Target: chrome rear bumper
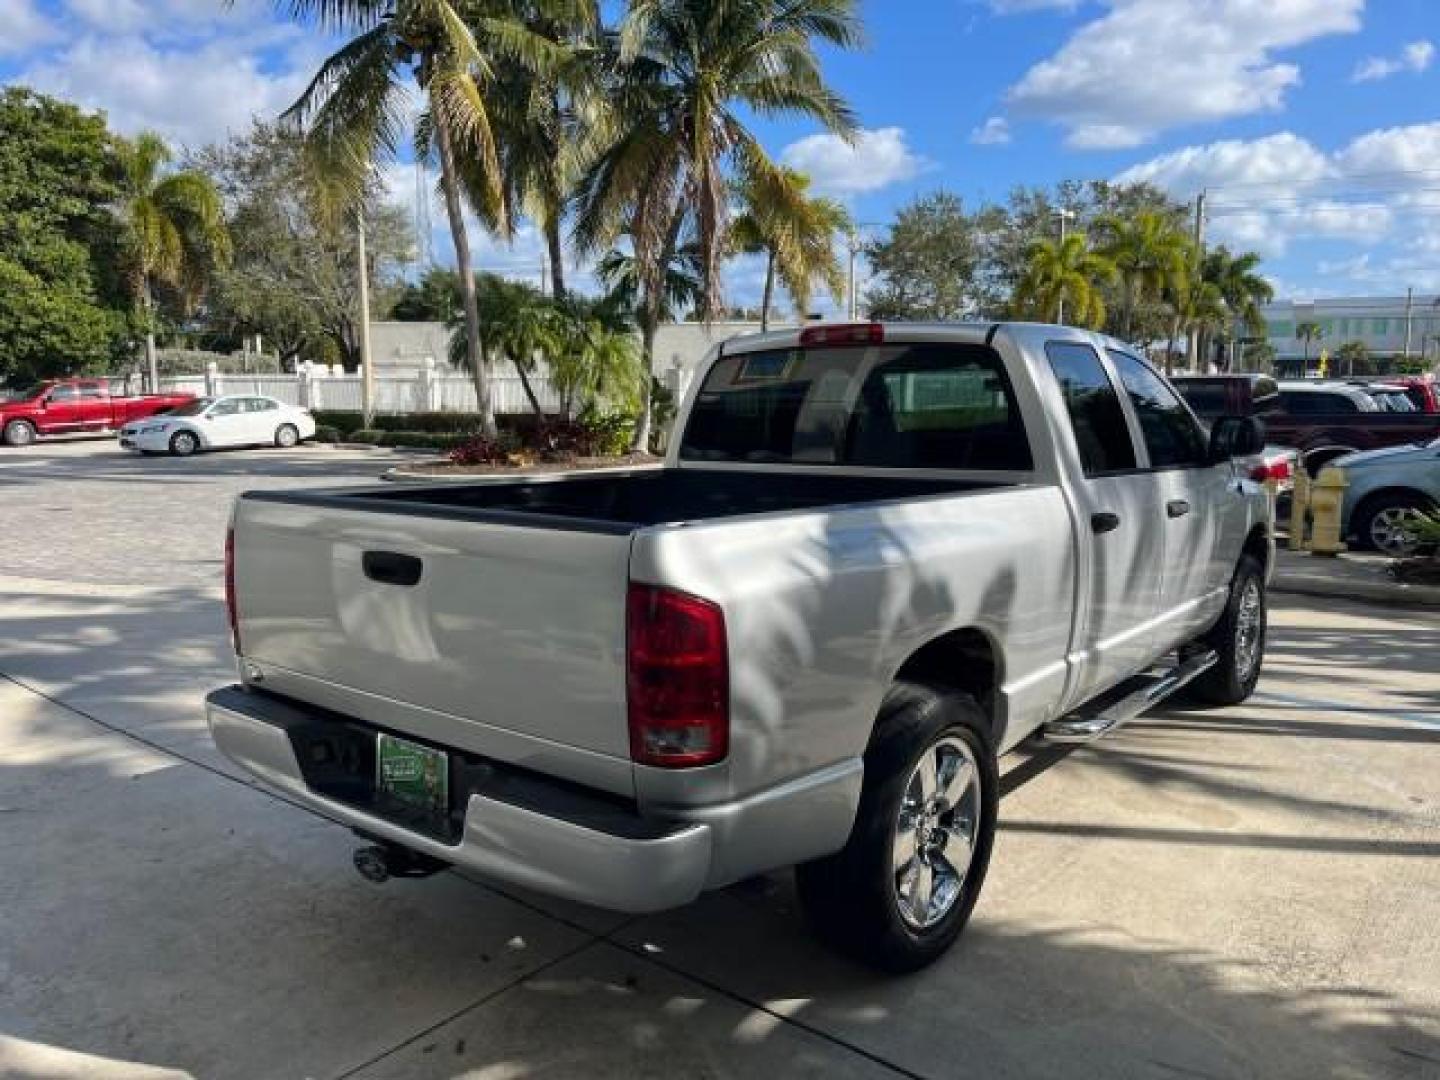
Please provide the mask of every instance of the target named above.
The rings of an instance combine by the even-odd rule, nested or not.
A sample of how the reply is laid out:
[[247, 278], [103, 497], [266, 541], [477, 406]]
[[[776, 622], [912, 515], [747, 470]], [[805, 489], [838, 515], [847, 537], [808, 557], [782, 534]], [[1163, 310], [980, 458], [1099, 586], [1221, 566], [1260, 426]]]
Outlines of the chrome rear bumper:
[[206, 698], [207, 718], [215, 743], [226, 756], [270, 786], [335, 821], [484, 875], [566, 898], [623, 912], [646, 913], [680, 906], [693, 900], [705, 885], [712, 863], [712, 828], [706, 823], [679, 823], [642, 837], [619, 835], [568, 816], [556, 816], [500, 798], [470, 794], [458, 843], [450, 844], [395, 823], [356, 806], [316, 792], [306, 782], [286, 726], [309, 719], [303, 711], [283, 702], [234, 686], [215, 691]]

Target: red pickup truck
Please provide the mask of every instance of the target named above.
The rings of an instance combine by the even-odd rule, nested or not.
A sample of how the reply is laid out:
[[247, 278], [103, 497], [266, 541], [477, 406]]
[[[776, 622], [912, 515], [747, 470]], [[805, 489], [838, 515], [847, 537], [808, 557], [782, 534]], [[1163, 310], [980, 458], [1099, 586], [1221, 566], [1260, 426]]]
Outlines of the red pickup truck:
[[1267, 443], [1296, 449], [1308, 474], [1314, 476], [1333, 459], [1357, 451], [1412, 444], [1424, 444], [1440, 436], [1440, 414], [1425, 412], [1399, 413], [1379, 410], [1360, 390], [1339, 382], [1278, 382], [1268, 376], [1255, 374], [1230, 374], [1226, 375], [1176, 377], [1173, 384], [1202, 420], [1212, 420], [1222, 415], [1259, 416], [1265, 424]]
[[179, 393], [126, 396], [112, 394], [107, 379], [73, 378], [42, 382], [8, 397], [0, 398], [0, 441], [9, 446], [23, 446], [32, 443], [39, 436], [118, 430], [125, 423], [173, 408], [194, 399], [193, 394]]

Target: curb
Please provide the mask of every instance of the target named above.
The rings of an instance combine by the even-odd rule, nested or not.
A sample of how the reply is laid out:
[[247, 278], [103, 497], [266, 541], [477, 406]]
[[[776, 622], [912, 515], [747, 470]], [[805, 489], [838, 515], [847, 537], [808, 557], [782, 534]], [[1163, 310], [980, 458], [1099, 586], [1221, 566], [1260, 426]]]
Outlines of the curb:
[[1397, 605], [1411, 607], [1440, 608], [1440, 587], [1404, 584], [1398, 582], [1339, 580], [1322, 574], [1286, 572], [1282, 570], [1277, 572], [1269, 587], [1271, 592], [1340, 599], [1386, 605]]

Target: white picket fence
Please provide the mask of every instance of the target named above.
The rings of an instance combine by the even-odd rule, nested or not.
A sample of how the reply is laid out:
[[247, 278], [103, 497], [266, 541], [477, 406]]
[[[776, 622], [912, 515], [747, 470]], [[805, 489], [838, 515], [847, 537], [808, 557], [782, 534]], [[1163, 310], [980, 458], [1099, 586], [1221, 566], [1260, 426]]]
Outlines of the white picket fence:
[[[222, 374], [214, 369], [204, 374], [160, 379], [163, 389], [212, 396], [224, 394], [250, 394], [267, 396], [292, 405], [302, 405], [313, 410], [362, 411], [364, 381], [358, 373], [330, 374], [318, 369], [291, 374], [244, 375]], [[427, 366], [407, 375], [377, 375], [374, 380], [375, 411], [386, 414], [422, 412], [472, 413], [478, 410], [475, 386], [468, 375], [447, 373]], [[500, 373], [491, 377], [491, 389], [494, 412], [501, 414], [527, 414], [533, 411], [518, 374]], [[543, 411], [553, 414], [562, 411], [562, 398], [544, 374], [538, 374], [530, 380]]]

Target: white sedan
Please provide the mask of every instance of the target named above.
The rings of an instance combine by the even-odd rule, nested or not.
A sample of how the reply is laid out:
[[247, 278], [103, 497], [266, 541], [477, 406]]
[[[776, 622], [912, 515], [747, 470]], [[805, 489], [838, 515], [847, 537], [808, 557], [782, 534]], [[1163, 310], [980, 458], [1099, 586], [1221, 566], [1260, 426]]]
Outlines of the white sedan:
[[198, 451], [227, 447], [272, 445], [287, 448], [315, 435], [316, 423], [307, 409], [284, 404], [273, 398], [255, 395], [227, 395], [214, 398], [200, 398], [162, 414], [151, 416], [124, 426], [120, 433], [120, 446], [146, 453], [168, 453], [179, 456], [190, 456]]

